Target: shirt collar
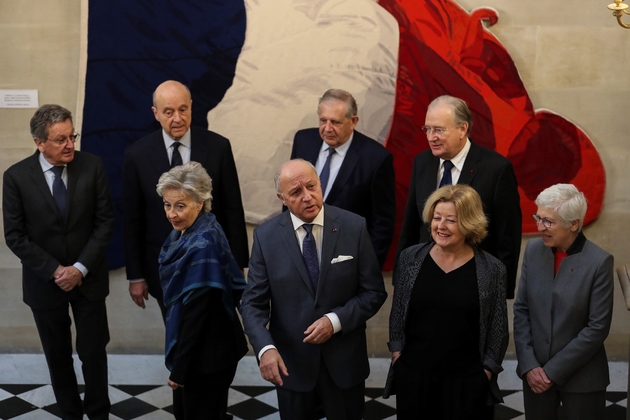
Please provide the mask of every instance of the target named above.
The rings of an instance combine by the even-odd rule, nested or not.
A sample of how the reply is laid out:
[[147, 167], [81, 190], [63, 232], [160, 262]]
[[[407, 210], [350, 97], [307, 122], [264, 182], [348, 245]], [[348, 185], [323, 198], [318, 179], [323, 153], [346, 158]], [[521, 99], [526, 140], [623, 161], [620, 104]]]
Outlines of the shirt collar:
[[[42, 153], [40, 151], [38, 158], [39, 162], [43, 172], [45, 172], [49, 170], [55, 166], [48, 161], [46, 159]], [[65, 167], [67, 165], [61, 165]]]
[[[191, 140], [190, 127], [189, 129], [179, 141], [179, 143], [185, 146], [190, 149]], [[166, 149], [168, 149], [175, 141], [163, 130], [162, 129], [163, 138]]]
[[581, 252], [586, 242], [586, 238], [582, 231], [580, 231], [575, 239], [566, 252], [568, 256]]
[[[454, 158], [450, 160], [457, 169], [461, 172], [463, 168], [464, 163], [471, 146], [471, 142], [467, 137], [466, 142], [466, 143], [462, 149]], [[440, 164], [442, 167], [444, 160], [444, 159], [440, 159]]]
[[[294, 231], [300, 228], [302, 225], [308, 223], [303, 221], [296, 216], [292, 213], [290, 213], [291, 219], [294, 229]], [[313, 224], [318, 225], [323, 227], [324, 217], [324, 206], [322, 206], [321, 210], [312, 222], [309, 223]]]
[[[354, 134], [354, 130], [350, 136], [348, 140], [342, 145], [335, 148], [335, 152], [341, 157], [343, 158], [344, 157], [352, 142]], [[321, 153], [329, 148], [328, 144], [322, 141], [322, 145], [320, 149], [320, 153]]]

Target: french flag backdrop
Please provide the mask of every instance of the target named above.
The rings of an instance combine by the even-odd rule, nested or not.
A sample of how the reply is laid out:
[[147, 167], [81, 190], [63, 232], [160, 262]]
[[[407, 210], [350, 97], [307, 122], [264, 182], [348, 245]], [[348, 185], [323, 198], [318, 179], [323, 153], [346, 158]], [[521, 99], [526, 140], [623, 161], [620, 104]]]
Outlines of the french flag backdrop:
[[299, 129], [317, 126], [316, 101], [327, 88], [336, 87], [351, 91], [359, 104], [359, 122], [357, 129], [384, 144], [394, 154], [397, 186], [398, 229], [404, 211], [413, 157], [429, 146], [421, 130], [428, 103], [439, 95], [448, 94], [466, 99], [473, 113], [474, 123], [471, 138], [479, 144], [496, 150], [513, 162], [520, 188], [524, 234], [535, 233], [536, 225], [526, 216], [535, 212], [534, 199], [542, 189], [559, 182], [573, 183], [586, 194], [589, 203], [586, 224], [593, 222], [600, 213], [605, 189], [605, 171], [599, 156], [588, 136], [575, 124], [549, 110], [535, 110], [508, 51], [486, 27], [497, 23], [498, 13], [491, 9], [464, 10], [453, 0], [243, 0], [138, 0], [131, 2], [116, 0], [82, 0], [84, 46], [79, 110], [83, 150], [101, 156], [106, 166], [113, 194], [117, 223], [109, 254], [111, 268], [124, 266], [122, 224], [122, 164], [125, 147], [160, 127], [150, 110], [152, 91], [164, 80], [175, 79], [190, 87], [193, 99], [193, 124], [214, 130], [230, 139], [238, 169], [247, 221], [258, 224], [281, 211], [271, 180], [278, 166], [289, 158], [293, 135]]

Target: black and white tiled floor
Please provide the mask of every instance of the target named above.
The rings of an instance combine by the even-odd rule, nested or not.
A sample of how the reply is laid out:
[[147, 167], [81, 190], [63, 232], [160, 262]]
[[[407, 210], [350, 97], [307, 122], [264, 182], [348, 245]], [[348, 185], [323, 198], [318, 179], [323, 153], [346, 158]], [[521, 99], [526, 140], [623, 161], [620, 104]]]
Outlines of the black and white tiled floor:
[[[168, 375], [163, 363], [163, 357], [155, 355], [109, 355], [111, 420], [173, 420], [171, 390], [165, 384]], [[55, 401], [43, 355], [28, 355], [6, 354], [0, 356], [0, 420], [58, 420]], [[236, 420], [279, 420], [275, 389], [261, 378], [254, 357], [243, 358], [230, 391], [229, 411]], [[370, 359], [372, 373], [366, 382], [366, 401], [365, 420], [395, 420], [395, 396], [385, 401], [380, 397], [389, 362], [389, 359]], [[515, 361], [505, 361], [505, 372], [500, 375], [500, 385], [504, 393], [505, 403], [497, 407], [495, 415], [496, 420], [524, 420], [521, 383], [514, 373]], [[624, 420], [626, 415], [626, 392], [628, 369], [627, 363], [610, 362], [611, 382], [607, 394], [608, 402], [606, 420]], [[82, 382], [79, 366], [75, 359], [75, 369], [78, 373], [79, 382]]]

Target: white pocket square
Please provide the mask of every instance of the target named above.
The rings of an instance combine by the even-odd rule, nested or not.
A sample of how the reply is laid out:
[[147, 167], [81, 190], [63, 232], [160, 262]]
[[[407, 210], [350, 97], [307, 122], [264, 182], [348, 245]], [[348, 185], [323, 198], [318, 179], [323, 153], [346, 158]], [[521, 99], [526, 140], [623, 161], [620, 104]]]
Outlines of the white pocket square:
[[339, 255], [338, 257], [334, 258], [331, 260], [331, 264], [333, 264], [349, 260], [353, 259], [353, 256], [343, 255]]

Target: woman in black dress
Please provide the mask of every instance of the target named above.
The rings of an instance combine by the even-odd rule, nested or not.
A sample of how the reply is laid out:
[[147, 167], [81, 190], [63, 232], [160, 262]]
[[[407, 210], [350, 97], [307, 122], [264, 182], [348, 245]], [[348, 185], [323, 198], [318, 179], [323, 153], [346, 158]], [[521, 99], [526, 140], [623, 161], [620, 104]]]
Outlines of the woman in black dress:
[[384, 397], [397, 393], [397, 415], [399, 419], [479, 419], [491, 416], [488, 406], [502, 401], [496, 380], [508, 343], [507, 312], [505, 298], [506, 269], [500, 261], [477, 247], [487, 233], [487, 222], [479, 195], [474, 189], [466, 185], [449, 185], [436, 190], [428, 199], [423, 212], [423, 219], [431, 225], [432, 241], [407, 248], [400, 254], [398, 272], [390, 318], [390, 341], [388, 345], [392, 355], [392, 363]]

